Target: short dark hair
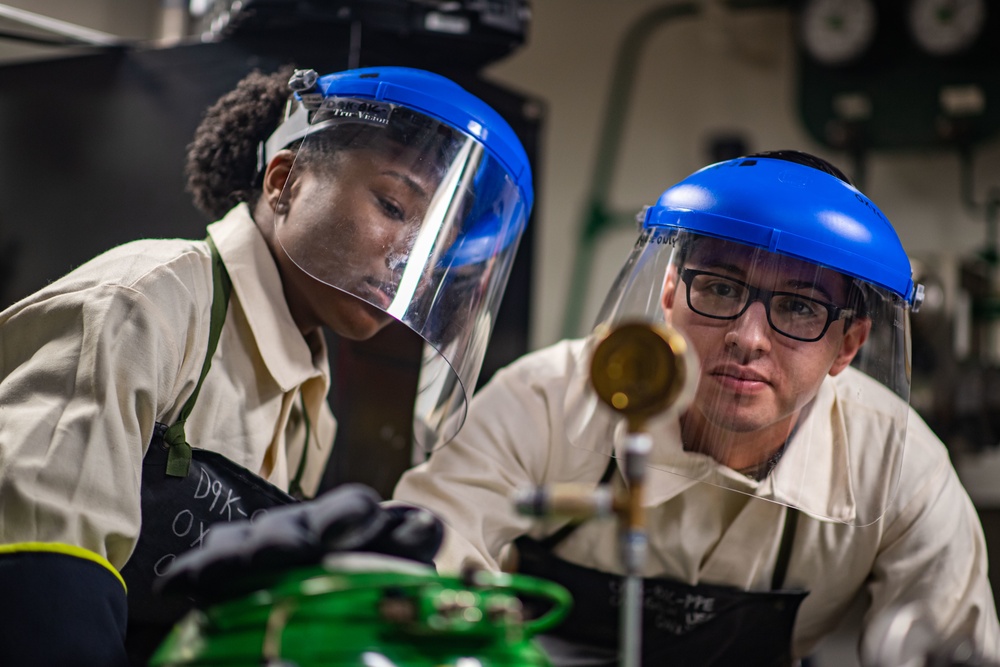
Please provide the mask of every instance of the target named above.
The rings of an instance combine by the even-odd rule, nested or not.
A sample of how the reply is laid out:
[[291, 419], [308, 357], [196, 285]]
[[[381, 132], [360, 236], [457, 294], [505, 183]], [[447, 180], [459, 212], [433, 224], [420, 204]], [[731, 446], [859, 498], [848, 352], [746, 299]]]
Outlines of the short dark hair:
[[[853, 184], [843, 171], [830, 162], [824, 159], [806, 152], [792, 149], [781, 149], [770, 151], [760, 151], [744, 157], [749, 158], [768, 158], [788, 161], [817, 169], [834, 177], [853, 187]], [[848, 320], [847, 323], [856, 318], [866, 318], [868, 313], [868, 290], [856, 280], [845, 275], [848, 282], [848, 298], [845, 306], [855, 312]]]
[[768, 158], [784, 160], [796, 163], [817, 169], [831, 175], [848, 184], [853, 186], [851, 180], [838, 168], [827, 160], [802, 151], [786, 149], [771, 151], [763, 151], [744, 156], [746, 158]]

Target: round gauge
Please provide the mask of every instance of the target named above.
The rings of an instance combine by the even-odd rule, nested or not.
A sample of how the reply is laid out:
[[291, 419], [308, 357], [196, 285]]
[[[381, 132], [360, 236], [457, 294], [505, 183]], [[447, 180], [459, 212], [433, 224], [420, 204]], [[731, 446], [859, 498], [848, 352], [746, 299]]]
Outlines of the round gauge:
[[959, 53], [966, 50], [973, 45], [981, 33], [986, 22], [987, 0], [912, 0], [909, 7], [908, 17], [910, 30], [915, 41], [921, 49], [934, 56], [945, 56]]
[[818, 62], [832, 66], [848, 64], [855, 61], [865, 53], [875, 38], [877, 15], [873, 0], [805, 0], [800, 17], [801, 38], [806, 52]]

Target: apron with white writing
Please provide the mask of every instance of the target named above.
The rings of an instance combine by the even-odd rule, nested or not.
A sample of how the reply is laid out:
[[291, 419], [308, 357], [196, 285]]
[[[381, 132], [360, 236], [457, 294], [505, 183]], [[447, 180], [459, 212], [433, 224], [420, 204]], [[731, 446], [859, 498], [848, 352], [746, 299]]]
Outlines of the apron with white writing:
[[[706, 584], [690, 585], [667, 578], [647, 578], [643, 580], [643, 596], [641, 665], [679, 667], [785, 667], [793, 664], [790, 653], [793, 627], [798, 609], [807, 591], [782, 589], [795, 532], [798, 511], [788, 508], [771, 591], [745, 591], [732, 587]], [[573, 597], [574, 605], [566, 619], [539, 640], [557, 666], [582, 665], [608, 667], [618, 664], [620, 611], [624, 592], [624, 577], [576, 565], [555, 556], [551, 550], [579, 525], [573, 523], [542, 541], [521, 537], [516, 540], [519, 557], [519, 573], [551, 580], [567, 588]], [[615, 467], [613, 460], [601, 482], [608, 483]]]
[[251, 519], [275, 506], [296, 502], [294, 497], [218, 453], [192, 447], [185, 439], [184, 425], [194, 405], [217, 345], [228, 306], [231, 283], [214, 243], [208, 239], [213, 258], [214, 293], [209, 344], [199, 381], [173, 426], [157, 423], [142, 466], [141, 495], [141, 529], [135, 550], [121, 572], [127, 586], [128, 614], [127, 648], [133, 665], [143, 665], [171, 628], [192, 606], [188, 601], [158, 597], [153, 591], [154, 582], [180, 553], [200, 546], [214, 522]]

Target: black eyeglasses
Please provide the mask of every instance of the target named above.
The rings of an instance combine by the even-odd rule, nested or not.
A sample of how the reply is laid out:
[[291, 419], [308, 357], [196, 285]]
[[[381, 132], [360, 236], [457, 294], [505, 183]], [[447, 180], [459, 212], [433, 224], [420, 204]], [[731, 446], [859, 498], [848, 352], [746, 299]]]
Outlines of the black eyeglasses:
[[764, 305], [769, 324], [776, 332], [798, 341], [813, 342], [822, 338], [834, 321], [850, 317], [855, 311], [791, 292], [773, 291], [753, 286], [730, 277], [702, 270], [682, 269], [679, 275], [686, 286], [688, 307], [697, 314], [716, 319], [731, 320], [739, 318], [753, 302], [760, 301]]

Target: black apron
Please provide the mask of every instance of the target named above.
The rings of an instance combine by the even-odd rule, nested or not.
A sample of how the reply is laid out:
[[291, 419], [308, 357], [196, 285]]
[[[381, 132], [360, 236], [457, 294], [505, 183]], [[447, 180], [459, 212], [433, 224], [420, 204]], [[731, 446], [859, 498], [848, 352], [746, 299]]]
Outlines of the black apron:
[[270, 508], [296, 502], [296, 498], [218, 453], [192, 447], [185, 439], [184, 425], [194, 405], [210, 366], [224, 323], [232, 284], [214, 243], [209, 237], [208, 242], [212, 253], [214, 290], [209, 343], [199, 381], [172, 427], [156, 422], [152, 439], [142, 464], [141, 495], [141, 531], [134, 551], [121, 572], [127, 586], [128, 624], [126, 647], [133, 667], [144, 665], [172, 627], [193, 606], [189, 601], [161, 598], [153, 592], [154, 582], [180, 553], [200, 546], [214, 522], [253, 518]]
[[[645, 667], [663, 666], [676, 667], [782, 667], [792, 664], [790, 652], [793, 627], [798, 609], [807, 592], [799, 590], [782, 590], [799, 512], [788, 508], [771, 591], [747, 592], [733, 587], [703, 584], [692, 586], [667, 578], [648, 578], [643, 580], [643, 596], [641, 664]], [[566, 587], [573, 596], [574, 605], [566, 619], [550, 632], [551, 638], [539, 637], [540, 643], [548, 649], [555, 665], [581, 664], [607, 666], [618, 664], [620, 611], [624, 590], [624, 577], [576, 565], [552, 555], [551, 550], [580, 525], [571, 523], [542, 541], [521, 537], [516, 540], [519, 556], [519, 573], [551, 580]], [[616, 461], [612, 459], [601, 481], [608, 484], [616, 469]], [[588, 656], [577, 662], [569, 653]]]

